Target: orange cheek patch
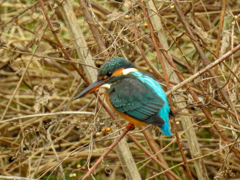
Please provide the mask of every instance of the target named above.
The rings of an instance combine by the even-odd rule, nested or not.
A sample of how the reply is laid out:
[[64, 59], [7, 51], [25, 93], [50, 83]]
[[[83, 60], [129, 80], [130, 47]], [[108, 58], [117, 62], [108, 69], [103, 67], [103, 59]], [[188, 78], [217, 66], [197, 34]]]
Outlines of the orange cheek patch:
[[124, 68], [122, 68], [118, 70], [113, 73], [112, 76], [121, 76], [123, 73]]

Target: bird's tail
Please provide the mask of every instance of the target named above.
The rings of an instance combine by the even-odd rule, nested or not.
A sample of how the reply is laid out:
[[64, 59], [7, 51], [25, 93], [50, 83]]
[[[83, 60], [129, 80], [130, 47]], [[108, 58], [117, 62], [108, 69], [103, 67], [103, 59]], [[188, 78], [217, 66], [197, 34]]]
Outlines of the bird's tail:
[[169, 127], [169, 122], [165, 122], [165, 124], [163, 126], [159, 127], [163, 133], [163, 134], [167, 136], [171, 136], [170, 125]]
[[160, 116], [164, 121], [165, 122], [163, 126], [159, 126], [159, 127], [163, 133], [164, 135], [169, 136], [171, 135], [170, 127], [169, 122], [169, 112], [171, 112], [169, 106], [168, 107], [168, 102], [166, 101], [164, 105], [160, 111], [158, 113]]

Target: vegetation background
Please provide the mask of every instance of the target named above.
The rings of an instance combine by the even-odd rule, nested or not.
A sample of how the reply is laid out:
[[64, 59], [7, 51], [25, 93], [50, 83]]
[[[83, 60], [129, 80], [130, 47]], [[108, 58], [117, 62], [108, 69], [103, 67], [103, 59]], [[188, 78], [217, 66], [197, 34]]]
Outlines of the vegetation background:
[[151, 126], [144, 130], [135, 129], [114, 148], [94, 171], [90, 179], [104, 180], [139, 179], [239, 179], [240, 175], [239, 130], [240, 132], [239, 97], [240, 38], [239, 27], [240, 0], [188, 0], [184, 1], [150, 0], [146, 1], [140, 0], [77, 0], [37, 0], [1, 0], [0, 5], [0, 121], [0, 179], [63, 179], [82, 179], [88, 170], [119, 135], [121, 123], [123, 128], [128, 123], [120, 117], [114, 115], [104, 103], [102, 92], [89, 95], [73, 102], [73, 97], [90, 83], [96, 80], [97, 68], [111, 57], [122, 56], [135, 64], [140, 70], [151, 72], [159, 80], [169, 96], [170, 103], [176, 117], [171, 119], [172, 137], [163, 136], [158, 128]]

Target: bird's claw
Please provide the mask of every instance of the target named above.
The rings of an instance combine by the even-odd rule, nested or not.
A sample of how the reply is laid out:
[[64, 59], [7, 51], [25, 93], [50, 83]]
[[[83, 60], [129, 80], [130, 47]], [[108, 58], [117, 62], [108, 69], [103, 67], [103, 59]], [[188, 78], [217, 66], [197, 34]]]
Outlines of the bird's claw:
[[136, 127], [132, 124], [130, 123], [126, 125], [126, 128], [130, 131], [134, 130], [135, 128]]

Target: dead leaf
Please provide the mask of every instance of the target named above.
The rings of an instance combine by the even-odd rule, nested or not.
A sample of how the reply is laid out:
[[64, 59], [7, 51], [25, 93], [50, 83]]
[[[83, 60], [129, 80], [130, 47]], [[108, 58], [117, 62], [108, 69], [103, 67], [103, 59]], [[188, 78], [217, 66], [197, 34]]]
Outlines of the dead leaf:
[[208, 37], [208, 33], [206, 32], [201, 28], [197, 26], [196, 25], [194, 29], [193, 30], [193, 32], [206, 44], [212, 43], [211, 42]]
[[[45, 20], [44, 16], [45, 18], [44, 14], [43, 17], [39, 24], [38, 23], [34, 29], [35, 40], [35, 44], [38, 45], [41, 37], [42, 35], [42, 28], [44, 27], [45, 21]], [[42, 13], [43, 15], [43, 12]]]
[[55, 88], [54, 84], [41, 84], [34, 87], [35, 98], [36, 100], [34, 107], [35, 113], [39, 113], [42, 107], [47, 105], [49, 103], [49, 99], [51, 95], [52, 95]]
[[109, 21], [113, 21], [123, 16], [126, 16], [124, 15], [128, 12], [118, 12], [114, 13], [107, 15], [107, 17]]
[[61, 31], [61, 26], [59, 22], [57, 21], [51, 21], [51, 23], [54, 29], [53, 32], [58, 33], [62, 32]]
[[220, 138], [219, 145], [220, 150], [221, 148], [220, 153], [225, 157], [228, 155], [229, 151], [229, 147], [223, 148], [224, 147], [228, 145], [229, 144], [225, 141], [221, 139]]
[[125, 0], [124, 2], [124, 6], [128, 8], [129, 10], [132, 6], [132, 1], [130, 0]]

